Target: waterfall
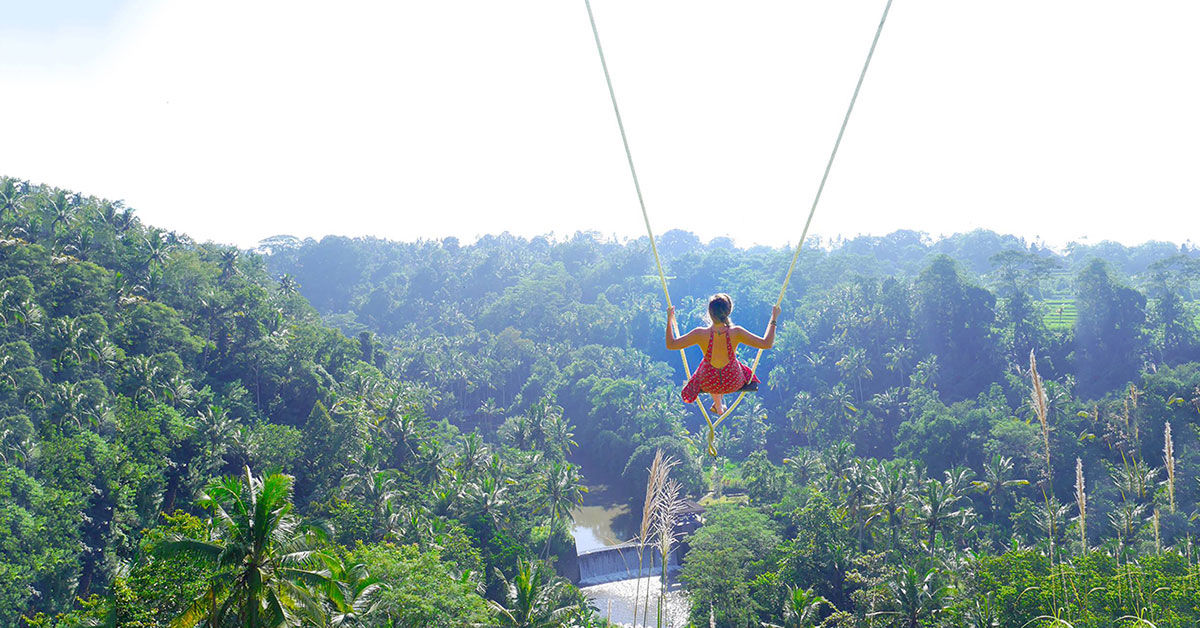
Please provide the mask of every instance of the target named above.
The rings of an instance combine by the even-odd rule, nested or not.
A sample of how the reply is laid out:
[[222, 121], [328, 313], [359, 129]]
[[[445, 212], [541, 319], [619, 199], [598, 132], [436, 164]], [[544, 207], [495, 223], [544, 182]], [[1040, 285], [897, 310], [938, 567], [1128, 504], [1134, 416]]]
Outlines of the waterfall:
[[[638, 573], [637, 543], [630, 543], [586, 552], [578, 554], [578, 562], [581, 586], [592, 585], [634, 578], [661, 575], [661, 561], [655, 547], [647, 545], [643, 551], [641, 574]], [[677, 570], [680, 566], [678, 544], [668, 556], [667, 568], [669, 572]]]

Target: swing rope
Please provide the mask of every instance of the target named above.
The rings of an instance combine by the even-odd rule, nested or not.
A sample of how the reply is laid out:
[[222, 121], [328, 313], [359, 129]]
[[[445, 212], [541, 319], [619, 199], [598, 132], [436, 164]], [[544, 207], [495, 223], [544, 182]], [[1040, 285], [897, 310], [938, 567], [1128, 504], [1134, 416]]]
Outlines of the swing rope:
[[[827, 163], [777, 299], [776, 306], [781, 306], [832, 167], [888, 16], [893, 0], [887, 0], [884, 10]], [[637, 174], [628, 140], [591, 6], [590, 0], [584, 0], [594, 38], [628, 162], [659, 276], [661, 286], [668, 308], [672, 306], [666, 279]], [[716, 457], [715, 430], [733, 411], [747, 394], [743, 390], [731, 405], [714, 421], [701, 401], [696, 402], [708, 426], [707, 451], [710, 456]], [[681, 349], [680, 353], [687, 378], [692, 376], [685, 349]], [[758, 349], [751, 368], [752, 375], [757, 370], [764, 349]], [[673, 330], [678, 337], [678, 328], [675, 322]]]

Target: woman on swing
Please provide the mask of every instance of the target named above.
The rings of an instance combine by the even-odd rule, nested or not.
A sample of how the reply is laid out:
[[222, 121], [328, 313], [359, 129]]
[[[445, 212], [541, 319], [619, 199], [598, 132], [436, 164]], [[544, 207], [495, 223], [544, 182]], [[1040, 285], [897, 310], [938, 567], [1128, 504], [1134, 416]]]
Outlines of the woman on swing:
[[694, 403], [701, 392], [710, 394], [713, 400], [710, 410], [717, 415], [724, 414], [723, 395], [744, 390], [756, 390], [759, 380], [750, 367], [737, 360], [736, 351], [737, 344], [746, 344], [759, 349], [769, 349], [773, 346], [780, 309], [779, 305], [773, 306], [772, 315], [765, 336], [761, 337], [731, 322], [732, 300], [728, 294], [720, 293], [711, 297], [708, 304], [709, 326], [695, 329], [682, 336], [676, 336], [675, 314], [673, 306], [667, 310], [666, 348], [670, 350], [680, 350], [693, 345], [705, 345], [704, 358], [682, 390], [682, 399], [687, 403]]

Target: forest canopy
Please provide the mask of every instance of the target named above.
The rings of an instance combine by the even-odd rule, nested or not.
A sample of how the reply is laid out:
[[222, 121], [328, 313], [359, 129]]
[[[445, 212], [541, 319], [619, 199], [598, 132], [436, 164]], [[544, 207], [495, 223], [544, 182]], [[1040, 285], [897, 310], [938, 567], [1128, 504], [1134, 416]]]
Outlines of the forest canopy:
[[[68, 626], [87, 621], [162, 627], [179, 617], [221, 625], [512, 625], [510, 617], [542, 617], [546, 625], [604, 625], [605, 619], [565, 577], [575, 556], [570, 515], [590, 482], [611, 483], [639, 511], [651, 458], [660, 450], [674, 458], [683, 493], [710, 506], [680, 572], [696, 625], [962, 626], [1119, 625], [1193, 626], [1200, 620], [1194, 538], [1200, 483], [1200, 253], [1170, 243], [1070, 245], [1059, 251], [984, 230], [937, 239], [908, 230], [806, 248], [784, 301], [778, 339], [758, 369], [765, 385], [720, 428], [717, 459], [704, 454], [699, 413], [679, 400], [683, 366], [661, 341], [666, 318], [646, 240], [618, 241], [583, 232], [566, 239], [485, 236], [476, 242], [274, 237], [249, 252], [146, 226], [124, 204], [0, 177], [0, 617], [2, 625]], [[791, 252], [668, 231], [659, 241], [682, 325], [699, 325], [710, 293], [732, 294], [735, 322], [759, 332], [764, 327]]]

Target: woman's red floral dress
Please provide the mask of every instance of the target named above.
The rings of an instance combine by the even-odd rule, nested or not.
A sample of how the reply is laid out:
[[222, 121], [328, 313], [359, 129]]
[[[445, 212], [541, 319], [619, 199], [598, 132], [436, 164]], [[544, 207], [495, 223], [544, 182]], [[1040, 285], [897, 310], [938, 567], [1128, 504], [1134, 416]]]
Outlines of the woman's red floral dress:
[[681, 394], [683, 401], [687, 403], [693, 403], [701, 392], [723, 394], [737, 392], [750, 382], [759, 383], [758, 379], [748, 366], [740, 362], [735, 354], [728, 330], [724, 333], [729, 361], [723, 368], [717, 369], [711, 365], [712, 345], [716, 331], [710, 330], [710, 335], [704, 358], [684, 387]]

